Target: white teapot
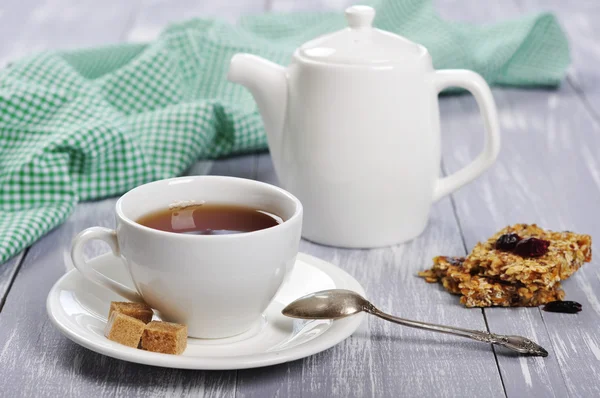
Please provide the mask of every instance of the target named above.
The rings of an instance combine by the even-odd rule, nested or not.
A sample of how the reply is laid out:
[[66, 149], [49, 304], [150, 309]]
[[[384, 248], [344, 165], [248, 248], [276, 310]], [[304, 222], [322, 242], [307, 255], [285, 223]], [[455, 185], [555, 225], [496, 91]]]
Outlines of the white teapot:
[[[479, 74], [466, 70], [434, 70], [427, 48], [394, 34], [373, 28], [374, 9], [366, 6], [352, 6], [346, 10], [347, 28], [309, 41], [295, 51], [291, 65], [286, 68], [251, 54], [235, 54], [231, 61], [228, 79], [244, 86], [252, 93], [262, 116], [275, 169], [281, 185], [299, 198], [304, 207], [303, 237], [327, 245], [355, 248], [378, 247], [407, 241], [419, 235], [426, 226], [431, 204], [471, 181], [488, 168], [497, 157], [500, 141], [495, 104], [489, 87]], [[439, 179], [441, 152], [438, 93], [446, 87], [462, 87], [473, 94], [482, 112], [486, 132], [484, 149], [473, 162], [450, 176]]]

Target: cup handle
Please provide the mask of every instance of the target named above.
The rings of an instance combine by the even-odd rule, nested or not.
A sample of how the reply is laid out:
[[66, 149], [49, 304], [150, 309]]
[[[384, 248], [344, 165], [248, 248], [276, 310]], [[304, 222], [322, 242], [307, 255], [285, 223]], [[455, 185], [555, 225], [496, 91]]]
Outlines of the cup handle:
[[124, 285], [109, 278], [91, 267], [84, 257], [83, 252], [83, 248], [86, 243], [91, 240], [100, 240], [106, 242], [110, 247], [115, 256], [120, 256], [119, 246], [116, 232], [110, 229], [101, 227], [93, 227], [85, 230], [80, 233], [73, 239], [71, 253], [71, 257], [75, 267], [85, 278], [118, 294], [131, 301], [138, 302], [144, 302], [141, 296], [134, 290]]
[[496, 107], [490, 88], [482, 77], [473, 71], [465, 70], [439, 70], [434, 73], [434, 83], [438, 93], [449, 87], [458, 87], [466, 89], [474, 96], [482, 114], [485, 130], [485, 138], [483, 150], [471, 163], [454, 173], [438, 180], [433, 197], [434, 202], [451, 193], [473, 180], [491, 166], [497, 157], [500, 147], [500, 137]]

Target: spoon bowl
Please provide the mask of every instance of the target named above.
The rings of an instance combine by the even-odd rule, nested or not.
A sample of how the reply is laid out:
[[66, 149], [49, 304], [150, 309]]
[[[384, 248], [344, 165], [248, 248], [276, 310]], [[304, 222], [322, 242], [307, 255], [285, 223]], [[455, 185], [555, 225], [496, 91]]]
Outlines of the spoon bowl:
[[294, 318], [307, 319], [341, 319], [364, 311], [371, 305], [367, 300], [353, 291], [341, 289], [333, 289], [312, 293], [297, 299], [282, 310], [283, 315]]

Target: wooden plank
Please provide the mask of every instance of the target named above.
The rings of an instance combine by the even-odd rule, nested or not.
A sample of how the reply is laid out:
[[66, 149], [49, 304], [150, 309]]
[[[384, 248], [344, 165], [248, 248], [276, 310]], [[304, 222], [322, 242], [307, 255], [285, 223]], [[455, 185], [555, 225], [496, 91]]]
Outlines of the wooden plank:
[[156, 38], [166, 25], [173, 22], [179, 22], [189, 19], [199, 17], [205, 18], [210, 17], [215, 17], [233, 23], [243, 14], [253, 14], [263, 12], [266, 6], [266, 0], [255, 0], [199, 1], [186, 0], [170, 1], [161, 0], [163, 1], [146, 1], [137, 14], [132, 28], [128, 33], [126, 37], [128, 41], [145, 42]]
[[9, 291], [15, 277], [19, 269], [21, 263], [24, 256], [25, 250], [24, 252], [19, 253], [13, 257], [3, 264], [0, 264], [0, 313], [3, 307], [5, 298]]
[[[31, 8], [39, 1], [36, 0], [24, 0], [17, 3], [13, 2], [0, 5], [0, 35], [4, 38], [10, 38], [10, 40], [4, 40], [0, 41], [0, 67], [4, 67], [9, 59], [17, 57], [17, 47], [15, 41], [19, 36], [23, 34], [29, 16], [31, 12]], [[16, 54], [13, 56], [10, 54]]]
[[52, 49], [63, 49], [102, 45], [120, 41], [129, 28], [137, 3], [128, 1], [110, 0], [99, 2], [92, 0], [67, 1], [61, 0], [27, 0], [15, 2], [3, 2], [0, 6], [0, 36], [10, 39], [0, 42], [0, 67], [11, 61], [36, 52]]
[[[238, 373], [238, 393], [245, 396], [296, 395], [320, 396], [327, 395], [411, 395], [503, 395], [497, 374], [490, 384], [481, 389], [482, 382], [458, 389], [451, 380], [489, 380], [490, 373], [472, 371], [482, 364], [488, 369], [489, 351], [480, 351], [472, 364], [470, 356], [472, 351], [458, 351], [475, 343], [463, 342], [448, 348], [436, 340], [421, 346], [425, 333], [369, 320], [362, 331], [339, 346], [312, 358], [290, 364]], [[0, 385], [6, 391], [13, 372], [8, 372], [8, 366], [20, 365], [21, 358], [12, 357], [22, 346], [31, 344], [33, 348], [24, 350], [28, 366], [13, 385], [30, 384], [49, 385], [48, 393], [79, 395], [87, 393], [138, 395], [151, 393], [164, 395], [188, 393], [232, 395], [235, 379], [230, 372], [211, 372], [221, 377], [207, 379], [205, 372], [188, 372], [168, 371], [118, 362], [89, 352], [62, 340], [46, 339], [47, 324], [41, 325], [40, 334], [31, 331], [42, 313], [37, 314], [32, 311], [28, 321], [18, 312], [23, 308], [40, 308], [40, 300], [32, 299], [28, 292], [32, 285], [45, 292], [61, 272], [39, 272], [51, 262], [42, 259], [54, 252], [64, 251], [68, 244], [56, 238], [32, 253], [32, 260], [14, 282], [19, 288], [15, 297], [10, 314], [0, 313], [0, 337], [4, 344], [0, 350], [0, 366], [6, 376]], [[415, 313], [423, 312], [423, 320], [454, 322], [466, 317], [465, 326], [483, 327], [481, 317], [472, 315], [474, 311], [452, 306], [448, 295], [436, 290], [435, 308], [431, 308], [432, 302], [417, 303], [421, 295], [431, 301], [431, 287], [414, 277], [414, 273], [428, 263], [428, 258], [442, 252], [462, 253], [462, 249], [450, 204], [445, 200], [434, 208], [432, 223], [423, 237], [407, 245], [372, 251], [357, 251], [326, 248], [306, 242], [302, 246], [302, 250], [337, 263], [363, 281], [371, 298], [385, 308], [406, 316], [414, 316], [407, 308], [416, 308]], [[470, 116], [457, 116], [449, 122], [456, 125], [451, 128], [450, 142], [462, 142], [465, 130], [476, 129], [476, 113], [473, 109]], [[260, 156], [255, 171], [257, 178], [273, 181], [265, 156]], [[536, 386], [548, 378], [535, 378], [549, 366], [536, 368], [527, 361], [526, 366], [534, 368], [531, 384]], [[454, 117], [453, 101], [445, 101], [441, 108], [445, 118]], [[522, 125], [523, 119], [513, 115], [502, 119], [504, 124]], [[485, 199], [491, 185], [478, 182], [471, 186], [484, 191], [479, 199]], [[468, 154], [458, 151], [457, 159], [446, 162], [451, 169]], [[527, 385], [526, 377], [516, 380], [512, 392]], [[469, 102], [461, 98], [457, 103], [461, 112], [468, 111]], [[537, 394], [549, 392], [561, 397], [560, 390], [537, 390]], [[4, 326], [7, 319], [20, 328], [10, 329]], [[440, 316], [436, 311], [442, 308], [452, 310]], [[471, 241], [480, 234], [478, 229], [471, 232]], [[592, 351], [596, 341], [585, 340]], [[54, 378], [39, 376], [43, 372], [54, 374]], [[60, 254], [49, 259], [60, 263]], [[32, 386], [25, 386], [24, 391], [33, 392]], [[113, 204], [107, 203], [98, 207], [110, 208]], [[423, 356], [428, 367], [418, 360]], [[473, 210], [473, 214], [490, 215]], [[466, 212], [463, 204], [458, 213]], [[234, 175], [235, 166], [228, 166]], [[99, 213], [93, 208], [85, 211]], [[574, 318], [562, 318], [568, 322]], [[439, 362], [430, 362], [435, 357]], [[516, 358], [507, 358], [514, 363]]]
[[[591, 148], [600, 148], [600, 135], [596, 124], [570, 86], [564, 85], [555, 97], [543, 91], [533, 91], [520, 94], [506, 92], [498, 99], [509, 104], [510, 110], [506, 120], [523, 120], [526, 127], [522, 128], [517, 125], [504, 128], [506, 153], [512, 152], [512, 156], [501, 159], [492, 178], [502, 174], [512, 180], [505, 185], [494, 184], [489, 193], [492, 197], [504, 200], [493, 200], [493, 206], [502, 216], [498, 222], [504, 224], [526, 220], [557, 230], [572, 230], [600, 237], [600, 226], [593, 216], [600, 200], [599, 167], [598, 152], [593, 156]], [[577, 316], [571, 316], [541, 313], [545, 326], [552, 340], [556, 357], [570, 396], [600, 396], [600, 384], [591, 382], [599, 377], [600, 354], [597, 349], [600, 345], [600, 337], [597, 333], [597, 326], [600, 322], [600, 306], [596, 295], [600, 292], [600, 281], [596, 259], [563, 284], [568, 298], [584, 304], [585, 312]], [[485, 216], [485, 210], [471, 206], [471, 212]], [[532, 159], [531, 148], [536, 148]], [[542, 119], [542, 124], [538, 126], [536, 121]], [[478, 198], [473, 196], [470, 203]], [[523, 196], [529, 199], [523, 202]]]
[[315, 11], [321, 10], [336, 11], [342, 11], [348, 6], [355, 2], [348, 0], [306, 0], [302, 1], [288, 0], [270, 0], [269, 10], [277, 12], [292, 12]]
[[[598, 238], [600, 230], [598, 223], [593, 221], [600, 190], [600, 139], [598, 123], [600, 119], [600, 73], [593, 67], [600, 59], [597, 43], [600, 36], [600, 30], [595, 22], [600, 16], [600, 9], [597, 2], [585, 1], [578, 3], [578, 7], [569, 7], [567, 3], [554, 1], [542, 3], [538, 1], [518, 1], [525, 12], [543, 9], [556, 12], [569, 37], [571, 47], [572, 63], [568, 80], [574, 90], [564, 90], [569, 94], [568, 101], [557, 101], [553, 98], [548, 103], [546, 113], [556, 129], [556, 122], [567, 118], [570, 123], [560, 123], [558, 128], [562, 131], [564, 146], [574, 143], [574, 156], [562, 159], [559, 166], [563, 166], [563, 177], [571, 182], [568, 187], [561, 183], [563, 189], [576, 188], [566, 197], [561, 195], [563, 208], [575, 215], [570, 217], [570, 222], [566, 228], [584, 231]], [[562, 315], [541, 313], [552, 338], [569, 392], [573, 396], [600, 396], [600, 385], [597, 381], [600, 375], [600, 339], [597, 332], [597, 326], [600, 319], [600, 273], [596, 260], [565, 285], [568, 297], [584, 304], [587, 313], [575, 319]], [[581, 171], [586, 177], [577, 175], [575, 184], [568, 178]], [[590, 117], [580, 110], [583, 105], [588, 110]], [[578, 164], [572, 164], [570, 159], [575, 159]], [[560, 218], [561, 228], [566, 223]], [[575, 92], [579, 101], [572, 97]], [[583, 199], [586, 203], [577, 203]], [[598, 247], [596, 242], [593, 247]]]
[[[451, 380], [465, 380], [472, 377], [494, 378], [497, 373], [491, 360], [483, 365], [486, 375], [462, 375], [455, 373], [482, 366], [457, 363], [474, 359], [460, 357], [474, 353], [462, 353], [461, 349], [479, 349], [468, 342], [456, 341], [459, 346], [445, 357], [435, 350], [444, 350], [441, 337], [392, 325], [386, 325], [377, 320], [369, 320], [360, 332], [347, 341], [327, 352], [305, 360], [300, 368], [297, 363], [276, 367], [278, 377], [268, 377], [259, 388], [256, 382], [260, 370], [238, 372], [238, 396], [258, 396], [258, 392], [269, 392], [264, 396], [284, 396], [301, 380], [315, 380], [303, 385], [302, 394], [308, 396], [338, 395], [373, 396], [410, 396], [480, 394], [475, 390], [464, 390], [476, 386], [458, 386]], [[485, 324], [479, 321], [480, 312], [476, 310], [465, 310], [459, 307], [455, 298], [444, 293], [436, 286], [428, 285], [415, 276], [417, 270], [423, 269], [434, 255], [444, 253], [460, 255], [464, 253], [459, 230], [456, 226], [449, 201], [445, 200], [434, 208], [431, 224], [424, 236], [406, 245], [374, 250], [349, 250], [326, 247], [303, 241], [301, 250], [333, 262], [349, 272], [363, 282], [371, 298], [389, 309], [410, 317], [450, 323], [465, 319], [474, 328], [485, 329]], [[276, 185], [277, 181], [269, 154], [259, 156], [257, 178]], [[503, 396], [501, 384], [497, 382], [487, 394]], [[370, 376], [369, 385], [358, 375], [362, 372]], [[422, 373], [424, 368], [433, 369], [438, 375]], [[425, 378], [430, 376], [434, 381], [424, 382]], [[477, 355], [475, 362], [484, 360]], [[449, 358], [455, 354], [457, 362]], [[445, 304], [449, 309], [441, 311]]]
[[[484, 394], [474, 390], [464, 390], [476, 387], [467, 382], [462, 388], [452, 381], [484, 377], [495, 381], [496, 370], [489, 362], [484, 364], [485, 374], [462, 376], [447, 369], [452, 363], [454, 372], [470, 371], [481, 366], [465, 363], [473, 358], [463, 358], [462, 349], [478, 349], [468, 342], [455, 341], [460, 345], [450, 354], [438, 356], [437, 349], [444, 350], [439, 336], [383, 324], [377, 320], [368, 320], [361, 330], [348, 341], [326, 352], [302, 361], [302, 367], [296, 363], [274, 367], [276, 377], [265, 376], [260, 384], [256, 383], [262, 370], [238, 371], [238, 396], [258, 396], [261, 391], [267, 396], [287, 396], [303, 380], [318, 379], [303, 385], [302, 394], [308, 396], [340, 395], [375, 396], [477, 395]], [[424, 236], [406, 245], [374, 250], [350, 250], [330, 248], [306, 242], [302, 243], [301, 250], [333, 262], [349, 272], [363, 282], [372, 299], [391, 311], [396, 311], [406, 316], [440, 322], [455, 323], [457, 319], [466, 319], [470, 327], [485, 329], [485, 325], [479, 321], [479, 310], [463, 310], [457, 304], [456, 299], [444, 293], [436, 286], [428, 285], [414, 275], [429, 263], [430, 258], [438, 253], [464, 254], [459, 231], [453, 219], [451, 205], [446, 199], [434, 208], [431, 224]], [[270, 183], [277, 183], [270, 156], [264, 154], [259, 156], [257, 179]], [[496, 381], [491, 391], [485, 393], [503, 396], [500, 382]], [[359, 376], [360, 372], [370, 375], [369, 386], [364, 385], [365, 379]], [[437, 374], [420, 373], [425, 368], [433, 369]], [[484, 361], [478, 354], [475, 363]], [[457, 363], [449, 357], [456, 354]], [[424, 381], [430, 375], [433, 381]], [[449, 307], [442, 312], [443, 304]], [[429, 360], [435, 363], [427, 365]]]
[[[536, 222], [545, 227], [560, 230], [573, 230], [598, 236], [599, 228], [592, 215], [600, 200], [597, 152], [600, 142], [597, 125], [571, 87], [566, 84], [557, 91], [504, 89], [494, 91], [500, 115], [503, 137], [503, 147], [497, 164], [477, 182], [462, 189], [454, 195], [455, 203], [466, 244], [469, 248], [503, 226], [518, 222]], [[524, 309], [485, 309], [489, 327], [504, 333], [528, 334], [538, 339], [541, 344], [551, 346], [551, 356], [546, 359], [532, 359], [497, 356], [508, 396], [598, 396], [600, 392], [597, 380], [600, 342], [596, 330], [599, 322], [600, 308], [596, 295], [600, 290], [599, 274], [595, 262], [586, 267], [564, 285], [568, 298], [582, 302], [586, 311], [579, 315], [541, 313], [538, 308]], [[468, 97], [458, 97], [448, 100], [454, 103], [454, 109], [443, 129], [445, 138], [453, 145], [444, 151], [444, 162], [451, 170], [455, 170], [480, 149], [464, 136], [465, 132], [483, 128], [474, 101]], [[460, 10], [461, 16], [469, 15], [470, 22], [480, 22], [519, 13], [519, 9], [503, 2], [501, 7], [476, 7], [481, 3], [473, 1]], [[462, 115], [454, 118], [454, 113]]]
[[244, 178], [254, 179], [256, 178], [258, 159], [257, 155], [253, 154], [238, 156], [221, 159], [214, 161], [210, 170], [210, 175], [232, 176]]
[[[466, 243], [469, 248], [503, 226], [519, 222], [536, 222], [545, 227], [557, 230], [573, 230], [598, 236], [600, 230], [591, 215], [600, 200], [600, 195], [593, 174], [597, 168], [597, 164], [591, 169], [583, 154], [600, 144], [596, 128], [588, 114], [569, 86], [565, 85], [556, 95], [540, 90], [523, 91], [511, 90], [495, 91], [496, 100], [502, 110], [503, 140], [504, 146], [497, 165], [480, 180], [479, 185], [469, 186], [455, 194], [456, 206]], [[579, 316], [571, 316], [540, 313], [539, 309], [493, 309], [485, 311], [490, 328], [506, 333], [510, 332], [530, 335], [537, 338], [541, 344], [548, 344], [548, 336], [552, 344], [551, 358], [545, 359], [520, 359], [518, 365], [513, 358], [498, 357], [504, 380], [514, 381], [523, 376], [512, 391], [506, 384], [508, 395], [518, 396], [523, 393], [524, 386], [542, 396], [566, 396], [564, 383], [571, 395], [590, 396], [590, 387], [596, 394], [600, 392], [588, 381], [597, 376], [598, 358], [594, 353], [594, 347], [600, 347], [596, 331], [600, 313], [596, 293], [600, 291], [600, 284], [596, 266], [593, 262], [564, 284], [568, 298], [582, 302], [587, 311]], [[458, 144], [444, 158], [447, 165], [454, 170], [475, 152], [468, 144]], [[464, 119], [456, 127], [444, 131], [458, 142], [466, 127]], [[460, 97], [461, 111], [476, 118], [477, 111], [472, 103]], [[553, 109], [556, 100], [560, 105]]]
[[[519, 396], [526, 394], [533, 396], [566, 396], [566, 388], [555, 356], [551, 354], [551, 358], [546, 359], [534, 358], [516, 358], [511, 355], [498, 355], [498, 362], [507, 396]], [[482, 131], [483, 127], [475, 104], [472, 98], [463, 96], [443, 99], [446, 107], [442, 106], [442, 133], [444, 141], [444, 164], [454, 171], [462, 164], [466, 163], [480, 147], [481, 134], [465, 136], [465, 132]], [[493, 217], [484, 218], [473, 210], [475, 198], [464, 193], [474, 191], [485, 196], [487, 206], [494, 201], [489, 192], [495, 180], [487, 173], [476, 182], [453, 195], [465, 243], [469, 249], [479, 240], [483, 239], [508, 222], [500, 221], [498, 212], [493, 212]], [[552, 345], [541, 315], [537, 309], [486, 309], [485, 312], [489, 328], [502, 333], [528, 335], [550, 350]], [[444, 17], [476, 23], [491, 22], [500, 18], [511, 18], [520, 15], [520, 10], [508, 1], [501, 4], [492, 2], [483, 7], [476, 1], [468, 2], [458, 10], [451, 2], [437, 1], [439, 9]], [[499, 90], [495, 90], [496, 98], [503, 130], [503, 144], [504, 148], [507, 139], [504, 131], [509, 117], [505, 104], [497, 98]], [[503, 148], [501, 153], [502, 157], [507, 149]], [[485, 223], [477, 220], [490, 220]], [[501, 194], [498, 198], [507, 198]]]
[[[537, 309], [507, 309], [485, 309], [489, 329], [499, 333], [529, 336], [551, 351], [551, 357], [547, 359], [516, 357], [501, 349], [496, 350], [498, 363], [506, 391], [507, 396], [520, 396], [526, 392], [532, 396], [565, 396], [559, 393], [564, 391], [564, 387], [556, 359], [551, 349], [552, 345], [544, 327], [543, 320]], [[474, 131], [483, 128], [476, 106], [470, 97], [443, 98], [440, 105], [442, 120], [444, 163], [451, 170], [457, 170], [457, 164], [464, 164], [481, 146], [473, 146]], [[489, 205], [491, 200], [486, 196], [495, 179], [488, 177], [489, 172], [453, 195], [453, 201], [460, 221], [461, 233], [469, 251], [477, 241], [483, 239], [505, 224], [492, 217], [484, 218], [474, 210]], [[476, 200], [463, 192], [479, 192], [478, 200], [483, 196], [488, 200], [476, 206], [472, 203]]]
[[259, 155], [258, 154], [257, 172], [256, 179], [267, 183], [275, 185], [280, 185], [275, 171], [273, 165], [271, 157], [269, 153], [264, 153]]
[[[303, 360], [300, 367], [297, 362], [273, 367], [278, 377], [265, 376], [260, 386], [256, 382], [261, 370], [238, 371], [238, 396], [284, 396], [298, 386], [302, 388], [295, 395], [320, 397], [325, 396], [468, 396], [478, 395], [504, 396], [494, 357], [490, 346], [406, 328], [369, 318], [361, 329], [349, 339], [325, 352]], [[456, 298], [445, 293], [437, 286], [427, 284], [416, 276], [416, 272], [428, 264], [433, 256], [440, 253], [462, 254], [464, 249], [449, 200], [444, 200], [434, 208], [430, 224], [423, 236], [407, 244], [372, 250], [352, 250], [327, 247], [303, 241], [300, 250], [332, 262], [356, 277], [364, 286], [370, 299], [385, 309], [402, 316], [438, 323], [457, 324], [476, 329], [486, 329], [480, 310], [465, 310], [458, 305]], [[267, 171], [268, 159], [259, 158], [259, 175], [272, 181], [273, 173]], [[463, 382], [466, 380], [486, 380], [485, 385]]]
[[[0, 315], [0, 372], [4, 375], [0, 380], [0, 390], [7, 396], [103, 396], [108, 395], [129, 396], [179, 396], [187, 393], [197, 396], [214, 396], [233, 397], [235, 385], [235, 372], [188, 372], [131, 364], [94, 353], [72, 342], [58, 332], [50, 323], [46, 313], [45, 302], [49, 289], [64, 272], [64, 262], [73, 235], [82, 229], [93, 225], [114, 226], [114, 198], [104, 201], [80, 204], [67, 222], [44, 237], [30, 249], [6, 302], [4, 311]], [[102, 246], [92, 244], [91, 255], [104, 251]]]

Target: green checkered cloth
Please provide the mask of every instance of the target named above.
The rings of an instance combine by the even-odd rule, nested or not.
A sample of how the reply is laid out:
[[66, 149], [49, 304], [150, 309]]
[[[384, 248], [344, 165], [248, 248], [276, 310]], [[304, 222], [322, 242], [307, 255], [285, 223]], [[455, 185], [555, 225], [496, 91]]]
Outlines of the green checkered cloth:
[[[243, 88], [227, 82], [225, 76], [231, 56], [238, 52], [250, 52], [282, 64], [288, 64], [293, 50], [303, 42], [322, 34], [343, 28], [346, 24], [342, 12], [282, 14], [270, 14], [245, 17], [235, 26], [214, 20], [196, 19], [168, 27], [157, 40], [149, 44], [124, 44], [105, 48], [63, 52], [46, 52], [23, 59], [0, 71], [0, 262], [4, 262], [65, 220], [78, 202], [117, 195], [145, 182], [180, 175], [195, 161], [267, 148], [262, 123], [250, 94]], [[405, 36], [427, 46], [437, 68], [465, 68], [477, 71], [491, 83], [513, 85], [558, 85], [569, 62], [567, 40], [553, 16], [548, 14], [527, 17], [483, 27], [441, 20], [436, 14], [430, 2], [419, 0], [384, 0], [376, 3], [376, 26]]]

